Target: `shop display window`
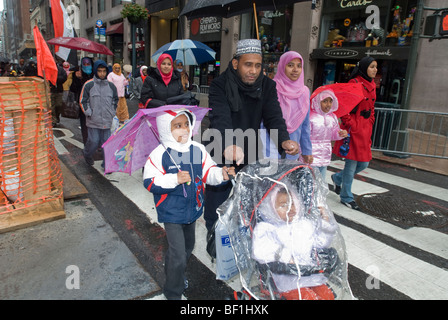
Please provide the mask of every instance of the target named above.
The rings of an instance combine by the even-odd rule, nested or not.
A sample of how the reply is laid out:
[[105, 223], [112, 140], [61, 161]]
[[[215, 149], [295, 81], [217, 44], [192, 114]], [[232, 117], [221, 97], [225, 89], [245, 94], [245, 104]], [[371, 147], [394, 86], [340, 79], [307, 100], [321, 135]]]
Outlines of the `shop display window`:
[[[280, 56], [289, 49], [291, 38], [291, 32], [293, 16], [293, 5], [279, 7], [277, 11], [258, 11], [257, 15], [259, 38], [261, 40], [263, 55], [264, 72], [268, 77], [273, 78], [277, 70], [277, 67]], [[255, 22], [253, 21], [253, 14], [243, 14], [241, 22], [241, 39], [250, 38], [256, 38]]]
[[415, 10], [417, 4], [417, 0], [398, 0], [394, 1], [378, 0], [352, 1], [346, 0], [333, 0], [329, 1], [324, 1], [322, 11], [322, 18], [319, 48], [346, 47], [366, 47], [409, 46], [411, 41], [413, 31]]

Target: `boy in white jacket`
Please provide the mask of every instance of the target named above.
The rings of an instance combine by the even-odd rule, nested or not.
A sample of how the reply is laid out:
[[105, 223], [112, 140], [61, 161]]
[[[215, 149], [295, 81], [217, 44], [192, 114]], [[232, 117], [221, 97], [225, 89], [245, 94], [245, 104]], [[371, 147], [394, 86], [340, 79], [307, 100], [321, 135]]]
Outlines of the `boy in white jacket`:
[[179, 109], [164, 112], [157, 117], [157, 127], [161, 144], [149, 156], [144, 169], [144, 185], [154, 196], [159, 222], [164, 223], [168, 244], [168, 248], [165, 260], [165, 268], [166, 280], [163, 290], [165, 297], [170, 300], [179, 300], [186, 287], [185, 271], [188, 260], [193, 250], [195, 242], [195, 221], [201, 216], [203, 209], [203, 193], [205, 184], [218, 185], [229, 179], [229, 175], [236, 175], [233, 167], [217, 167], [215, 163], [203, 145], [192, 140], [192, 130], [196, 120], [194, 114], [186, 109]]

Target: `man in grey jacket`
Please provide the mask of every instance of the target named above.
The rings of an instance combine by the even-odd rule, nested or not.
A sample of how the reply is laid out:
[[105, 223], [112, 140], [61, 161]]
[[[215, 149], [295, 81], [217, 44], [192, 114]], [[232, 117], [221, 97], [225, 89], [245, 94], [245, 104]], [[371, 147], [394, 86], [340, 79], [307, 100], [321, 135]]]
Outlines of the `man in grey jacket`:
[[[85, 83], [80, 94], [80, 105], [86, 117], [86, 124], [88, 131], [88, 137], [84, 149], [84, 157], [89, 166], [94, 164], [93, 156], [96, 150], [110, 137], [111, 133], [110, 128], [115, 115], [118, 102], [118, 96], [116, 86], [107, 80], [108, 68], [106, 63], [102, 60], [97, 60], [94, 64], [93, 69], [94, 77]], [[104, 159], [101, 167], [104, 167]]]

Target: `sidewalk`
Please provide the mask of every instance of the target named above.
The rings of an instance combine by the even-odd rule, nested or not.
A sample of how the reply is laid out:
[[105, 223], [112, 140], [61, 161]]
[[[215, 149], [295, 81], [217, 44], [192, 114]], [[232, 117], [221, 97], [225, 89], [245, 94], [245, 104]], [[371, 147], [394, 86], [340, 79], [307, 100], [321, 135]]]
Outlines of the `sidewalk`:
[[139, 299], [150, 297], [159, 292], [160, 288], [154, 280], [145, 270], [130, 250], [105, 220], [100, 212], [87, 196], [87, 190], [61, 161], [64, 183], [64, 206], [66, 218], [5, 233], [0, 235], [0, 300], [118, 300]]
[[411, 156], [407, 158], [401, 158], [391, 157], [383, 154], [383, 152], [376, 151], [372, 151], [372, 155], [374, 159], [380, 160], [396, 164], [407, 166], [418, 169], [432, 172], [448, 176], [448, 159], [443, 159], [427, 157], [419, 156]]

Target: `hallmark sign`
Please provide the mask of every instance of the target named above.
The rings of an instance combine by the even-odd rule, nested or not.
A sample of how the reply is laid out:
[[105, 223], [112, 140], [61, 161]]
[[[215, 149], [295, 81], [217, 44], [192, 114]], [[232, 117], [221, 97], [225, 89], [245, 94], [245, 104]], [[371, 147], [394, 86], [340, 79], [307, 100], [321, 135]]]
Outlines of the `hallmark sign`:
[[382, 48], [358, 47], [354, 47], [350, 48], [330, 48], [332, 49], [322, 48], [314, 49], [311, 55], [311, 59], [326, 59], [330, 60], [341, 59], [355, 59], [357, 60], [365, 56], [371, 56], [376, 59], [389, 60], [405, 60], [409, 58], [410, 47], [386, 47]]

